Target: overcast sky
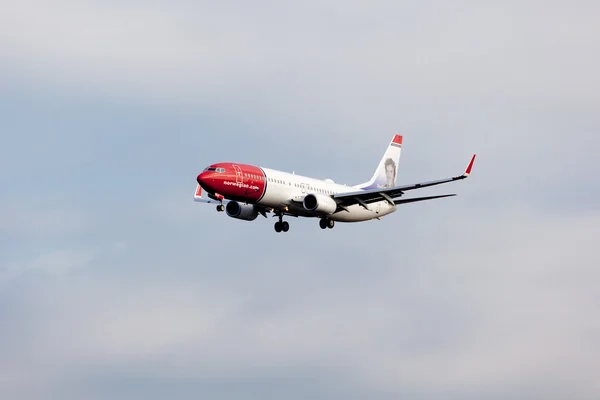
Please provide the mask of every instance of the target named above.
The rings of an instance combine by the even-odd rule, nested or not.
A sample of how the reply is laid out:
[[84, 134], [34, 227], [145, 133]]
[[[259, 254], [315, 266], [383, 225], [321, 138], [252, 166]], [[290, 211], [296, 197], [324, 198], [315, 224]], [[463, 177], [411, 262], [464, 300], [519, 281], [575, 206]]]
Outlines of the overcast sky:
[[[600, 4], [596, 1], [370, 1], [239, 2], [161, 1], [2, 1], [0, 4], [0, 399], [329, 399], [531, 399], [600, 398], [600, 255], [600, 158]], [[406, 205], [381, 221], [338, 225], [324, 232], [313, 219], [290, 219], [290, 233], [275, 234], [272, 218], [240, 222], [192, 200], [196, 175], [209, 163], [234, 160], [355, 185], [369, 179], [395, 132], [405, 136], [397, 183], [406, 184], [461, 174], [473, 153], [479, 154], [470, 178], [410, 195], [457, 193], [456, 197]]]

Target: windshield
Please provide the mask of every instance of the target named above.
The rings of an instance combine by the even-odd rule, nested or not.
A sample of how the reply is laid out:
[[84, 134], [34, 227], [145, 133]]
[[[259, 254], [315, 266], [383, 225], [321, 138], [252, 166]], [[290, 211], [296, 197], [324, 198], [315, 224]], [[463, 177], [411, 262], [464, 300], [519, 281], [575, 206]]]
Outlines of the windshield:
[[221, 173], [225, 172], [225, 169], [223, 168], [208, 167], [203, 170], [205, 171], [212, 171], [216, 172]]

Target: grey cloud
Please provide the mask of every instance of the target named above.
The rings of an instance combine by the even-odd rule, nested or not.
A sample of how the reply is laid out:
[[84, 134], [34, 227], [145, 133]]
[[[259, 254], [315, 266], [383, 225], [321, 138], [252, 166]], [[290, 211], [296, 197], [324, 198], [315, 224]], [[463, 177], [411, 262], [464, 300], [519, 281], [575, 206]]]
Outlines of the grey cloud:
[[[290, 8], [280, 5], [247, 9], [230, 5], [199, 4], [152, 5], [140, 10], [139, 6], [95, 4], [75, 7], [41, 5], [33, 2], [12, 5], [4, 25], [6, 57], [35, 75], [77, 87], [83, 85], [123, 96], [134, 96], [179, 106], [181, 101], [195, 106], [248, 108], [263, 115], [285, 111], [286, 117], [300, 109], [325, 117], [352, 118], [354, 108], [359, 107], [373, 115], [386, 111], [385, 118], [393, 118], [390, 108], [398, 102], [425, 105], [449, 104], [456, 95], [468, 106], [501, 101], [509, 105], [518, 89], [519, 97], [532, 101], [552, 101], [554, 96], [575, 96], [587, 102], [598, 102], [596, 84], [589, 81], [600, 61], [595, 55], [595, 4], [577, 8], [554, 3], [541, 9], [535, 3], [509, 2], [500, 6], [480, 3], [460, 6], [443, 3], [404, 5], [391, 2], [378, 2], [369, 6], [305, 4]], [[23, 24], [31, 26], [25, 34], [21, 31]]]
[[[546, 222], [522, 216], [502, 224], [474, 217], [443, 225], [437, 233], [431, 220], [403, 234], [403, 244], [393, 252], [378, 252], [360, 263], [315, 261], [314, 256], [327, 257], [328, 240], [311, 246], [307, 253], [281, 263], [281, 255], [299, 250], [291, 244], [282, 243], [282, 251], [266, 251], [259, 264], [224, 259], [218, 251], [198, 254], [196, 278], [184, 284], [181, 279], [195, 273], [178, 267], [179, 278], [165, 273], [180, 261], [153, 261], [152, 251], [137, 269], [121, 270], [119, 278], [110, 272], [90, 269], [72, 277], [69, 284], [85, 284], [76, 291], [55, 280], [32, 304], [43, 309], [46, 317], [37, 321], [39, 335], [33, 335], [28, 353], [19, 352], [21, 361], [52, 360], [57, 381], [66, 380], [67, 387], [75, 387], [93, 378], [80, 373], [97, 363], [128, 366], [123, 372], [100, 380], [106, 383], [140, 373], [142, 381], [178, 380], [173, 390], [211, 390], [214, 381], [227, 381], [253, 390], [252, 371], [306, 367], [310, 372], [323, 367], [362, 387], [397, 394], [407, 392], [437, 397], [451, 389], [461, 394], [530, 393], [552, 396], [576, 389], [584, 398], [596, 391], [589, 374], [569, 371], [595, 371], [597, 356], [580, 348], [592, 346], [599, 321], [584, 317], [593, 313], [597, 299], [592, 297], [597, 259], [592, 250], [597, 218], [582, 224], [576, 217]], [[360, 239], [350, 240], [351, 234], [340, 233], [355, 247], [344, 250], [350, 259], [360, 260], [364, 255]], [[425, 238], [438, 249], [430, 254], [408, 249]], [[246, 254], [253, 244], [240, 241], [239, 254]], [[234, 268], [235, 274], [214, 274], [217, 266], [221, 269]], [[134, 383], [124, 393], [140, 393], [141, 387]], [[383, 248], [397, 242], [391, 238], [378, 241]], [[233, 243], [244, 233], [229, 233]], [[227, 235], [227, 231], [216, 228], [214, 236]], [[279, 381], [266, 371], [268, 383]], [[172, 254], [183, 251], [177, 246], [170, 247]], [[453, 250], [459, 246], [466, 250], [460, 255]], [[96, 275], [94, 286], [84, 283]], [[63, 321], [49, 329], [49, 321]], [[71, 379], [73, 367], [81, 372]], [[579, 262], [568, 263], [577, 254]], [[548, 232], [546, 224], [556, 227]]]
[[[68, 209], [63, 206], [67, 199], [46, 199], [45, 205], [41, 206], [36, 199], [22, 199], [13, 197], [6, 199], [0, 205], [0, 233], [30, 237], [35, 236], [62, 235], [84, 231], [90, 223], [91, 216], [85, 214], [84, 210]], [[42, 191], [37, 193], [33, 190], [31, 194], [40, 198], [44, 198], [47, 194]]]

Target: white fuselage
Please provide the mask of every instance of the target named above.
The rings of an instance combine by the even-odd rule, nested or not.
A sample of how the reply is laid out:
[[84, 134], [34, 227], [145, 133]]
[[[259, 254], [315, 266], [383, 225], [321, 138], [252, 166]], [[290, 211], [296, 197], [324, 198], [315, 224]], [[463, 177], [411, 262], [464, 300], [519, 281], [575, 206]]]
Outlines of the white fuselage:
[[[308, 217], [315, 217], [314, 213], [305, 210], [302, 203], [303, 198], [309, 194], [321, 194], [327, 196], [343, 193], [359, 191], [358, 187], [337, 184], [329, 180], [321, 180], [266, 168], [262, 168], [266, 176], [266, 189], [264, 195], [258, 204], [270, 207], [288, 206], [292, 213]], [[379, 218], [394, 212], [398, 208], [386, 201], [379, 201], [367, 205], [368, 210], [359, 204], [347, 207], [348, 211], [343, 211], [327, 216], [331, 220], [345, 222], [359, 222]]]

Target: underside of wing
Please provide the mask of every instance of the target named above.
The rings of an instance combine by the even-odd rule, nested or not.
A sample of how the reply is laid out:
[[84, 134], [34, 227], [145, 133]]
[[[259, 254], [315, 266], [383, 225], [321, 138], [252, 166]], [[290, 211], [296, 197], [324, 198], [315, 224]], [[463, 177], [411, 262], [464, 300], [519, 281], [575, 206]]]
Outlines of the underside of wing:
[[406, 199], [399, 199], [393, 201], [397, 205], [415, 202], [425, 201], [428, 200], [442, 198], [456, 196], [456, 194], [448, 194], [444, 195], [440, 195], [423, 197], [422, 197]]

